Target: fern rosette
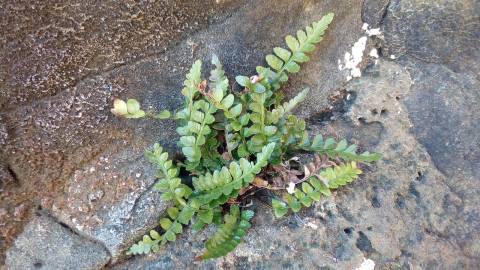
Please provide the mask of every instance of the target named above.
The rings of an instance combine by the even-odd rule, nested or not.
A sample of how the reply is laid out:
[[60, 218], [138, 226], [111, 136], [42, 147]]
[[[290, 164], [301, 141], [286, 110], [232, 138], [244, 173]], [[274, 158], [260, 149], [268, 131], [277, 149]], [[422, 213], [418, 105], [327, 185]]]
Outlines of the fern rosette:
[[[239, 92], [232, 91], [230, 84], [219, 58], [214, 55], [211, 62], [214, 67], [206, 81], [202, 77], [202, 64], [200, 60], [195, 61], [186, 76], [181, 92], [184, 99], [184, 105], [175, 115], [178, 125], [177, 132], [180, 136], [178, 144], [184, 157], [176, 160], [169, 159], [169, 155], [157, 143], [146, 155], [147, 159], [158, 167], [156, 188], [161, 194], [161, 198], [171, 204], [155, 229], [150, 230], [141, 240], [131, 246], [127, 254], [145, 254], [158, 251], [162, 245], [175, 241], [189, 223], [193, 232], [197, 232], [210, 225], [217, 226], [217, 231], [205, 242], [205, 251], [196, 258], [202, 260], [224, 256], [238, 246], [250, 227], [253, 211], [238, 207], [245, 199], [260, 189], [271, 189], [280, 194], [271, 200], [275, 217], [282, 217], [290, 211], [297, 212], [330, 195], [335, 190], [356, 180], [361, 173], [360, 164], [380, 160], [380, 154], [367, 152], [358, 153], [356, 144], [349, 145], [345, 140], [325, 139], [319, 134], [310, 141], [305, 122], [293, 114], [294, 109], [306, 98], [310, 90], [306, 88], [286, 102], [280, 88], [288, 79], [289, 75], [299, 72], [301, 64], [310, 60], [309, 55], [322, 39], [334, 16], [330, 12], [320, 20], [297, 32], [296, 36], [286, 35], [286, 48], [277, 47], [265, 58], [267, 67], [258, 66], [256, 76], [235, 76], [235, 82], [244, 88]], [[139, 102], [133, 99], [124, 100], [116, 99], [112, 111], [115, 115], [126, 118], [144, 118], [165, 119], [172, 115], [167, 111], [156, 113], [142, 111]], [[296, 151], [307, 151], [315, 154], [315, 161], [305, 165], [303, 171], [290, 167], [290, 162], [299, 160], [294, 156]], [[181, 179], [181, 170], [191, 176], [191, 185]]]

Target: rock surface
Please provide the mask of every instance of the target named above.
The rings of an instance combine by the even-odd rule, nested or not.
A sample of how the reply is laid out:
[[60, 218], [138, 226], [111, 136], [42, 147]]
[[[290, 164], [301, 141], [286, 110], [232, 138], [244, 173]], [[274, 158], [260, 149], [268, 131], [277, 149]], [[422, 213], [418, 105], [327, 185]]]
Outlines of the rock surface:
[[33, 219], [25, 228], [23, 232], [17, 237], [13, 246], [8, 251], [6, 263], [9, 269], [98, 269], [108, 263], [109, 259], [109, 254], [101, 244], [95, 243], [87, 240], [77, 235], [67, 228], [61, 225], [51, 218], [46, 216], [38, 216]]
[[[46, 237], [41, 227], [53, 223], [47, 239], [72, 238], [75, 243], [101, 250], [91, 258], [87, 248], [76, 269], [94, 269], [105, 265], [117, 269], [226, 269], [276, 269], [280, 267], [298, 269], [355, 269], [367, 257], [380, 269], [474, 269], [480, 262], [479, 172], [480, 165], [480, 54], [480, 6], [478, 1], [389, 0], [375, 1], [274, 1], [256, 1], [154, 1], [119, 5], [106, 0], [99, 5], [0, 4], [2, 31], [13, 27], [17, 30], [2, 33], [0, 60], [0, 246], [8, 247], [25, 222], [30, 221], [7, 254], [7, 269], [30, 269], [37, 258], [52, 257], [43, 265], [61, 268], [71, 262], [67, 252], [58, 253], [62, 259], [53, 259], [52, 255], [67, 243], [51, 241], [53, 253], [34, 245]], [[152, 188], [154, 168], [142, 157], [143, 150], [158, 140], [174, 155], [176, 136], [173, 122], [129, 121], [113, 118], [108, 111], [114, 97], [136, 97], [146, 107], [174, 110], [181, 105], [180, 89], [184, 76], [194, 59], [202, 59], [208, 69], [210, 56], [215, 52], [223, 62], [228, 76], [253, 74], [255, 65], [263, 65], [264, 55], [283, 43], [283, 36], [319, 18], [328, 11], [336, 12], [335, 21], [312, 58], [285, 88], [287, 96], [292, 96], [306, 85], [312, 88], [311, 97], [295, 112], [308, 120], [312, 133], [344, 137], [366, 149], [382, 152], [385, 158], [372, 167], [364, 167], [366, 173], [360, 180], [299, 214], [275, 220], [268, 205], [270, 193], [261, 193], [253, 201], [254, 225], [244, 243], [233, 253], [224, 258], [199, 264], [192, 262], [210, 231], [192, 237], [189, 232], [157, 254], [124, 259], [124, 250], [144, 232], [155, 225], [166, 206]], [[348, 70], [338, 70], [339, 63], [359, 38], [367, 35], [361, 27], [364, 22], [380, 30], [383, 34], [369, 37], [361, 66], [363, 76], [347, 82]], [[54, 216], [56, 220], [33, 214], [37, 206]], [[380, 59], [368, 56], [373, 46], [379, 51]], [[16, 258], [23, 254], [30, 256], [21, 266]]]

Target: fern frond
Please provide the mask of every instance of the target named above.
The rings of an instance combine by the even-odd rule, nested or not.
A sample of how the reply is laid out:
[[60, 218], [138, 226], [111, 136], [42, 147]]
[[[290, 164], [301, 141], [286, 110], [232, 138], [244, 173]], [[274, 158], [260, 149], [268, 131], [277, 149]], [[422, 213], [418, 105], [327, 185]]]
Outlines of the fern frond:
[[[230, 198], [234, 198], [238, 195], [238, 191], [242, 188], [249, 185], [253, 180], [256, 174], [260, 172], [262, 168], [266, 166], [269, 158], [275, 147], [275, 143], [270, 143], [263, 148], [261, 152], [257, 154], [257, 159], [255, 163], [250, 162], [245, 159], [241, 159], [238, 163], [234, 160], [235, 165], [231, 165], [232, 171], [228, 170], [228, 177], [223, 167], [221, 175], [219, 171], [214, 172], [211, 178], [204, 176], [200, 182], [200, 178], [194, 179], [195, 192], [190, 196], [187, 204], [182, 207], [177, 216], [172, 222], [174, 225], [175, 223], [187, 225], [191, 221], [195, 214], [199, 212], [201, 207], [208, 205], [209, 208], [214, 208], [225, 203]], [[215, 174], [220, 176], [215, 180], [219, 183], [209, 183]], [[226, 177], [226, 180], [220, 177]]]
[[352, 162], [348, 163], [332, 168], [328, 168], [320, 172], [319, 178], [325, 180], [327, 184], [329, 189], [336, 189], [349, 183], [356, 179], [362, 172], [357, 166], [356, 162]]
[[161, 227], [166, 231], [162, 234], [158, 233], [156, 230], [152, 230], [147, 234], [143, 236], [142, 240], [131, 246], [127, 253], [127, 255], [147, 254], [151, 252], [156, 252], [159, 250], [160, 246], [164, 245], [168, 242], [172, 242], [176, 240], [176, 234], [179, 234], [183, 232], [183, 228], [181, 224], [176, 221], [173, 221], [168, 218], [164, 218], [160, 220]]
[[184, 205], [186, 204], [186, 200], [190, 195], [193, 191], [186, 185], [181, 183], [181, 179], [179, 177], [179, 169], [174, 166], [172, 160], [168, 160], [168, 153], [163, 151], [162, 146], [161, 148], [157, 142], [154, 146], [152, 151], [146, 151], [145, 155], [150, 162], [156, 165], [159, 170], [155, 176], [159, 179], [154, 187], [158, 190], [162, 192], [162, 199], [166, 201], [173, 200], [177, 204]]
[[250, 120], [252, 123], [252, 125], [245, 129], [243, 135], [247, 138], [251, 137], [248, 142], [247, 146], [249, 152], [254, 153], [259, 152], [266, 143], [268, 137], [273, 135], [277, 131], [277, 127], [273, 126], [266, 126], [266, 110], [265, 105], [266, 97], [265, 93], [253, 93], [250, 95], [252, 100], [248, 106], [250, 111]]
[[192, 229], [193, 233], [196, 233], [204, 228], [206, 225], [214, 223], [218, 225], [221, 224], [222, 212], [222, 208], [220, 207], [216, 207], [212, 208], [208, 206], [204, 206], [199, 209], [199, 210], [195, 218], [195, 222], [192, 225]]
[[199, 91], [198, 87], [201, 82], [201, 73], [202, 61], [200, 60], [195, 61], [186, 77], [186, 79], [183, 83], [184, 87], [181, 92], [184, 97], [185, 95], [186, 101], [186, 116], [179, 117], [182, 119], [187, 119], [191, 111], [191, 107], [196, 96]]
[[228, 79], [225, 75], [225, 72], [221, 63], [215, 54], [212, 58], [212, 63], [216, 68], [212, 70], [209, 78], [210, 82], [210, 92], [206, 95], [209, 99], [216, 107], [218, 109], [223, 111], [226, 118], [230, 119], [234, 119], [239, 116], [242, 111], [242, 105], [243, 104], [239, 103], [234, 106], [235, 98], [233, 94], [228, 94]]
[[310, 207], [314, 201], [320, 201], [322, 194], [329, 197], [331, 194], [331, 190], [336, 189], [353, 181], [363, 172], [357, 167], [355, 162], [351, 162], [323, 170], [319, 174], [311, 176], [306, 181], [301, 184], [301, 188], [295, 188], [293, 194], [293, 195], [286, 193], [283, 196], [283, 201], [272, 199], [272, 205], [276, 217], [280, 217], [287, 214], [289, 208], [294, 212], [298, 212], [304, 207]]
[[272, 110], [272, 111], [267, 112], [267, 116], [268, 122], [274, 124], [278, 123], [281, 118], [287, 115], [299, 104], [304, 101], [308, 94], [310, 90], [309, 88], [305, 88], [293, 98]]
[[112, 113], [117, 116], [124, 117], [128, 119], [135, 119], [145, 117], [146, 115], [145, 111], [143, 111], [140, 107], [140, 103], [135, 99], [128, 99], [127, 102], [124, 101], [120, 99], [116, 98], [114, 101], [114, 106], [111, 110]]
[[193, 199], [197, 200], [200, 205], [210, 204], [211, 208], [221, 204], [220, 202], [229, 198], [236, 197], [240, 189], [249, 185], [254, 179], [255, 175], [259, 173], [262, 168], [266, 166], [271, 155], [275, 147], [275, 143], [270, 143], [263, 147], [261, 152], [257, 154], [257, 158], [255, 163], [249, 161], [243, 158], [238, 161], [231, 162], [229, 168], [223, 167], [221, 171], [216, 171], [212, 174], [208, 174], [194, 179], [193, 182], [195, 188], [195, 192], [192, 196]]
[[247, 157], [249, 154], [246, 147], [245, 141], [245, 137], [243, 136], [243, 132], [239, 132], [250, 123], [250, 114], [247, 113], [242, 115], [237, 119], [232, 121], [225, 126], [225, 137], [227, 149], [229, 153], [233, 153], [231, 152], [238, 147], [238, 151], [237, 152], [239, 157]]
[[329, 138], [324, 141], [322, 135], [316, 135], [313, 140], [311, 144], [307, 141], [300, 147], [304, 150], [313, 151], [319, 154], [325, 154], [332, 158], [338, 157], [343, 159], [347, 161], [370, 162], [377, 161], [381, 158], [381, 154], [377, 153], [371, 153], [367, 151], [361, 154], [357, 154], [357, 146], [354, 144], [348, 145], [347, 141], [344, 139], [337, 143], [334, 138]]
[[204, 100], [199, 100], [194, 102], [189, 120], [185, 126], [179, 127], [177, 128], [177, 132], [181, 135], [180, 140], [180, 146], [182, 147], [182, 151], [188, 161], [187, 170], [191, 171], [195, 169], [198, 165], [202, 156], [201, 152], [201, 148], [206, 142], [206, 136], [212, 132], [210, 125], [215, 122], [215, 118], [213, 114], [216, 112], [216, 108], [212, 105]]
[[300, 144], [304, 143], [308, 138], [308, 134], [306, 130], [306, 124], [304, 120], [299, 118], [294, 115], [289, 115], [282, 121], [280, 125], [281, 141], [281, 146], [284, 153], [291, 147], [295, 147]]
[[225, 255], [235, 249], [245, 235], [247, 230], [251, 227], [250, 220], [254, 215], [253, 211], [248, 210], [240, 212], [238, 205], [232, 205], [230, 209], [230, 213], [224, 217], [225, 222], [221, 225], [217, 231], [205, 244], [206, 251], [196, 259], [204, 260], [207, 259], [220, 257]]
[[266, 56], [266, 60], [269, 67], [275, 71], [269, 79], [274, 91], [281, 87], [279, 83], [287, 82], [288, 78], [287, 73], [297, 73], [300, 69], [300, 64], [310, 60], [306, 54], [313, 51], [315, 48], [315, 44], [321, 41], [324, 33], [333, 19], [334, 15], [332, 12], [322, 17], [321, 21], [315, 22], [310, 26], [306, 26], [306, 31], [301, 30], [297, 31], [297, 36], [296, 38], [290, 35], [286, 36], [285, 40], [289, 49], [290, 50], [278, 47], [274, 48], [274, 54], [270, 54]]

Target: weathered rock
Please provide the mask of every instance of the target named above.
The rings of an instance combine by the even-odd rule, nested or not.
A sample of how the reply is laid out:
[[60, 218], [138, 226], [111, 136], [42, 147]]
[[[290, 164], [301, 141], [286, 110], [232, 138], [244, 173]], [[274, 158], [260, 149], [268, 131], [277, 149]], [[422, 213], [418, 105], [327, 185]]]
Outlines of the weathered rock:
[[445, 65], [454, 72], [460, 72], [471, 71], [479, 80], [480, 68], [478, 61], [480, 53], [477, 49], [480, 45], [480, 19], [478, 15], [480, 11], [480, 3], [474, 0], [454, 1], [442, 0], [438, 1], [424, 0], [419, 1], [413, 0], [392, 0], [388, 7], [388, 11], [384, 19], [385, 44], [383, 48], [387, 56], [392, 55], [398, 57], [404, 55], [429, 63], [436, 63]]
[[[462, 250], [463, 240], [452, 237], [445, 238], [456, 227], [465, 230], [476, 223], [464, 219], [458, 223], [456, 219], [462, 216], [461, 209], [464, 204], [459, 196], [448, 187], [447, 177], [438, 170], [427, 151], [410, 132], [412, 125], [404, 100], [412, 92], [413, 81], [409, 73], [400, 65], [390, 62], [380, 61], [378, 65], [367, 70], [364, 77], [345, 86], [350, 100], [345, 116], [337, 115], [335, 121], [321, 125], [311, 125], [312, 132], [348, 138], [366, 148], [384, 153], [383, 160], [371, 169], [365, 168], [366, 174], [354, 184], [335, 193], [333, 197], [324, 199], [312, 209], [278, 220], [273, 219], [272, 209], [265, 207], [271, 195], [266, 192], [253, 201], [256, 215], [253, 221], [254, 228], [250, 230], [243, 244], [227, 257], [197, 265], [193, 264], [193, 259], [202, 249], [202, 243], [208, 233], [195, 236], [187, 234], [175, 243], [169, 245], [156, 256], [138, 257], [119, 265], [114, 269], [151, 269], [202, 268], [207, 269], [242, 268], [275, 269], [279, 267], [297, 269], [352, 269], [359, 266], [364, 258], [372, 259], [380, 269], [387, 268], [399, 269], [432, 268], [461, 269], [474, 267], [478, 261], [478, 255], [472, 256]], [[437, 255], [432, 258], [432, 250]]]
[[109, 259], [109, 254], [102, 245], [90, 241], [77, 235], [67, 228], [59, 224], [49, 217], [43, 215], [34, 218], [25, 228], [24, 232], [18, 236], [13, 246], [7, 253], [6, 265], [7, 269], [92, 269], [98, 269], [108, 263]]
[[205, 28], [210, 20], [217, 20], [212, 15], [219, 15], [224, 11], [234, 10], [240, 3], [233, 1], [192, 1], [184, 2], [163, 0], [138, 3], [133, 1], [119, 4], [115, 1], [103, 1], [99, 3], [92, 1], [83, 2], [79, 5], [72, 5], [65, 1], [53, 3], [49, 1], [9, 2], [0, 2], [0, 66], [0, 110], [21, 105], [28, 105], [41, 99], [50, 97], [64, 91], [74, 91], [76, 85], [85, 78], [94, 76], [144, 57], [163, 52], [187, 33]]
[[[157, 141], [170, 150], [174, 149], [176, 138], [173, 122], [154, 123], [146, 119], [137, 122], [114, 119], [108, 110], [114, 96], [134, 97], [142, 101], [143, 106], [158, 109], [176, 110], [182, 103], [180, 92], [185, 75], [195, 58], [203, 59], [206, 67], [214, 52], [224, 61], [226, 70], [231, 79], [238, 74], [251, 75], [256, 65], [263, 64], [264, 56], [276, 46], [284, 46], [284, 35], [292, 33], [331, 11], [336, 12], [336, 20], [327, 34], [319, 49], [297, 77], [304, 77], [300, 81], [293, 76], [287, 94], [291, 97], [307, 84], [312, 87], [312, 97], [300, 111], [304, 114], [316, 114], [328, 106], [328, 93], [337, 88], [346, 80], [346, 75], [336, 71], [337, 60], [360, 35], [361, 21], [360, 17], [361, 1], [337, 4], [330, 3], [322, 4], [305, 1], [278, 1], [272, 11], [270, 1], [259, 1], [251, 9], [251, 3], [245, 3], [231, 16], [211, 25], [207, 30], [191, 36], [163, 54], [154, 54], [116, 68], [108, 64], [109, 58], [99, 62], [97, 71], [99, 75], [77, 80], [74, 88], [65, 87], [64, 91], [31, 104], [11, 109], [4, 115], [8, 137], [3, 151], [6, 161], [21, 183], [21, 190], [32, 197], [31, 205], [38, 204], [47, 209], [53, 209], [53, 214], [78, 232], [104, 242], [115, 260], [141, 231], [140, 224], [145, 230], [155, 225], [155, 220], [163, 208], [160, 203], [157, 211], [145, 211], [137, 216], [145, 222], [134, 225], [126, 225], [137, 217], [134, 213], [130, 219], [118, 218], [122, 215], [131, 216], [127, 212], [153, 182], [152, 174], [148, 174], [138, 182], [129, 180], [127, 176], [111, 179], [112, 174], [106, 171], [103, 177], [96, 172], [90, 175], [84, 175], [91, 168], [103, 162], [99, 157], [108, 158], [110, 164], [124, 162], [119, 153], [126, 152], [138, 157], [142, 150]], [[98, 187], [105, 191], [105, 197], [97, 202], [98, 206], [91, 207], [85, 204], [87, 187], [94, 188]], [[133, 191], [128, 194], [111, 194], [105, 190], [115, 190], [120, 182]], [[149, 164], [133, 161], [132, 169]], [[342, 38], [332, 38], [331, 31], [342, 33]], [[90, 219], [98, 219], [97, 224], [91, 224]], [[110, 206], [117, 210], [107, 213]], [[16, 197], [8, 199], [14, 204]], [[41, 184], [45, 189], [36, 189]]]
[[64, 223], [74, 230], [105, 245], [112, 257], [112, 262], [118, 259], [134, 240], [142, 236], [149, 227], [154, 227], [163, 211], [165, 211], [168, 204], [160, 200], [160, 194], [153, 189], [155, 169], [142, 157], [143, 149], [136, 152], [127, 150], [111, 153], [105, 153], [87, 167], [81, 170], [77, 170], [67, 182], [64, 190], [65, 194], [54, 199], [52, 214]]
[[[478, 194], [479, 140], [479, 66], [480, 28], [478, 1], [393, 0], [389, 1], [274, 1], [257, 1], [205, 1], [178, 4], [174, 1], [141, 3], [115, 7], [107, 1], [101, 5], [55, 6], [41, 3], [19, 8], [17, 3], [0, 8], [1, 25], [16, 25], [20, 34], [4, 33], [0, 55], [0, 158], [1, 192], [0, 215], [7, 223], [0, 223], [1, 244], [9, 242], [37, 205], [46, 209], [78, 234], [98, 241], [111, 253], [111, 263], [123, 259], [123, 251], [144, 232], [153, 227], [166, 206], [152, 188], [154, 168], [142, 158], [142, 151], [158, 141], [174, 155], [176, 138], [174, 122], [130, 121], [112, 118], [109, 108], [114, 97], [136, 97], [147, 108], [176, 110], [182, 103], [180, 92], [185, 73], [196, 58], [204, 60], [204, 74], [210, 68], [209, 59], [213, 53], [219, 55], [231, 80], [237, 74], [250, 75], [274, 46], [284, 46], [283, 38], [330, 11], [336, 12], [335, 20], [312, 58], [284, 89], [290, 97], [306, 85], [312, 88], [311, 96], [296, 112], [308, 120], [313, 133], [321, 132], [359, 144], [361, 148], [382, 152], [385, 158], [372, 168], [364, 167], [366, 174], [360, 180], [306, 211], [275, 221], [268, 205], [272, 193], [259, 193], [253, 201], [255, 211], [254, 226], [243, 245], [225, 258], [195, 265], [193, 259], [203, 248], [202, 242], [212, 230], [196, 236], [187, 234], [155, 255], [134, 258], [116, 265], [117, 269], [228, 268], [247, 268], [352, 269], [359, 266], [364, 258], [372, 258], [380, 269], [470, 269], [480, 264]], [[364, 33], [361, 29], [363, 22], [382, 29], [383, 35], [369, 39], [366, 53], [376, 43], [380, 56], [395, 56], [400, 61], [363, 61], [364, 77], [346, 83], [347, 71], [339, 71], [337, 62]], [[33, 6], [46, 16], [31, 17]], [[32, 254], [38, 251], [24, 246]]]
[[[414, 83], [412, 93], [406, 98], [405, 102], [414, 126], [413, 130], [416, 137], [427, 149], [439, 170], [450, 177], [452, 188], [466, 191], [474, 187], [458, 185], [455, 188], [456, 176], [461, 177], [480, 178], [480, 173], [477, 168], [480, 168], [480, 134], [477, 132], [480, 128], [478, 117], [480, 110], [479, 82], [472, 73], [455, 73], [446, 66], [415, 61], [408, 61], [407, 68], [412, 77]], [[475, 185], [473, 181], [466, 181], [465, 185]]]
[[363, 2], [362, 16], [362, 20], [370, 26], [373, 27], [378, 27], [382, 24], [384, 17], [387, 13], [387, 9], [389, 4], [390, 4], [390, 0], [367, 0]]

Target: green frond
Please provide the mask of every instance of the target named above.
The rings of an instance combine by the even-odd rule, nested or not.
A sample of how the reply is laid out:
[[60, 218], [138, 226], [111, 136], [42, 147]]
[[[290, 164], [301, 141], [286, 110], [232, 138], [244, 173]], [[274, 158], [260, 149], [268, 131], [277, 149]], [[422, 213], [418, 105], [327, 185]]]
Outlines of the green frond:
[[367, 151], [360, 154], [357, 153], [357, 146], [354, 144], [349, 145], [345, 139], [342, 140], [337, 143], [334, 138], [329, 138], [324, 141], [322, 135], [316, 135], [311, 144], [307, 141], [300, 147], [303, 149], [309, 151], [313, 151], [319, 154], [325, 154], [332, 158], [338, 157], [343, 159], [347, 161], [370, 162], [377, 161], [381, 158], [381, 154], [377, 153], [371, 153]]
[[304, 120], [299, 118], [294, 115], [288, 115], [288, 117], [282, 121], [280, 125], [281, 141], [281, 147], [285, 153], [289, 148], [294, 147], [300, 144], [304, 143], [304, 141], [308, 139], [308, 134], [306, 130], [306, 124]]
[[212, 174], [206, 173], [208, 174], [193, 179], [193, 183], [195, 191], [192, 197], [198, 201], [201, 205], [209, 204], [213, 207], [222, 204], [221, 202], [237, 196], [240, 189], [248, 185], [253, 181], [255, 176], [260, 172], [262, 168], [266, 166], [271, 155], [275, 147], [275, 143], [270, 143], [263, 147], [261, 152], [257, 154], [257, 158], [255, 163], [249, 161], [243, 158], [238, 161], [231, 161], [229, 168], [225, 167], [216, 171]]
[[213, 114], [216, 112], [216, 108], [212, 105], [204, 100], [199, 100], [194, 102], [189, 120], [185, 125], [177, 128], [177, 133], [181, 135], [180, 140], [180, 146], [182, 147], [182, 151], [188, 161], [187, 168], [190, 171], [194, 170], [199, 165], [202, 155], [202, 151], [201, 147], [206, 143], [206, 136], [212, 132], [210, 125], [215, 122], [215, 118]]
[[227, 149], [229, 153], [238, 148], [238, 157], [247, 157], [250, 153], [246, 150], [245, 139], [242, 129], [243, 131], [247, 127], [250, 121], [250, 114], [247, 113], [242, 115], [238, 118], [232, 121], [225, 126], [225, 137]]
[[174, 242], [176, 239], [176, 235], [183, 232], [183, 228], [181, 224], [168, 218], [164, 218], [160, 220], [160, 226], [166, 231], [162, 234], [161, 234], [155, 230], [152, 230], [147, 234], [143, 236], [142, 240], [139, 241], [131, 246], [126, 255], [148, 254], [151, 252], [156, 252], [159, 250], [160, 246], [164, 245], [168, 242]]
[[177, 204], [186, 204], [186, 200], [190, 195], [193, 191], [186, 185], [181, 183], [181, 180], [178, 175], [180, 170], [174, 166], [172, 160], [168, 160], [168, 153], [163, 151], [162, 146], [161, 148], [157, 142], [154, 146], [152, 151], [146, 151], [145, 155], [149, 161], [157, 166], [158, 170], [156, 176], [159, 180], [157, 182], [154, 187], [158, 190], [162, 192], [162, 199], [168, 201], [173, 200]]
[[251, 137], [248, 141], [247, 145], [249, 153], [255, 153], [260, 151], [260, 150], [266, 143], [269, 135], [273, 135], [277, 129], [275, 126], [266, 127], [266, 110], [265, 105], [266, 97], [265, 93], [251, 93], [251, 101], [248, 107], [250, 114], [250, 120], [252, 125], [244, 129], [243, 137], [247, 138]]
[[310, 90], [309, 88], [305, 88], [293, 98], [279, 106], [271, 111], [267, 112], [267, 116], [268, 122], [275, 124], [278, 123], [281, 118], [287, 115], [299, 104], [304, 101], [308, 94]]
[[319, 177], [321, 179], [325, 179], [329, 189], [335, 189], [339, 187], [347, 184], [351, 182], [357, 178], [363, 172], [356, 166], [356, 162], [352, 162], [341, 165], [333, 168], [328, 168], [320, 172]]
[[187, 99], [187, 104], [191, 104], [195, 98], [195, 97], [199, 91], [198, 87], [201, 82], [201, 73], [202, 61], [200, 60], [196, 60], [198, 61], [195, 61], [186, 77], [186, 79], [183, 83], [184, 87], [181, 92], [184, 97], [185, 95], [186, 101]]
[[222, 223], [222, 209], [221, 207], [217, 207], [211, 208], [208, 206], [203, 206], [198, 212], [195, 218], [195, 222], [192, 225], [192, 229], [193, 233], [196, 233], [202, 230], [205, 226], [213, 223], [219, 225]]
[[235, 97], [233, 94], [229, 94], [228, 91], [229, 83], [222, 66], [217, 56], [214, 55], [212, 58], [212, 64], [214, 64], [216, 68], [212, 70], [209, 78], [210, 82], [210, 92], [208, 96], [209, 100], [214, 104], [216, 108], [223, 111], [226, 118], [230, 119], [234, 119], [239, 116], [242, 111], [242, 104], [240, 103], [235, 104]]
[[135, 119], [145, 117], [146, 115], [145, 111], [141, 110], [140, 105], [140, 103], [135, 99], [128, 99], [127, 102], [126, 102], [118, 98], [114, 100], [114, 106], [111, 110], [112, 113], [117, 116], [124, 117], [128, 119]]
[[353, 181], [363, 172], [357, 167], [355, 162], [351, 162], [323, 170], [319, 174], [309, 177], [306, 181], [301, 183], [300, 188], [295, 188], [293, 194], [285, 193], [283, 196], [283, 201], [272, 199], [272, 205], [276, 217], [280, 217], [288, 213], [288, 209], [290, 209], [294, 212], [298, 212], [304, 207], [310, 207], [314, 201], [319, 201], [322, 196], [331, 196], [331, 190], [336, 189]]
[[321, 41], [325, 31], [333, 20], [334, 14], [330, 13], [323, 17], [320, 21], [314, 23], [310, 26], [306, 27], [305, 31], [301, 30], [297, 31], [297, 37], [288, 34], [285, 39], [288, 49], [278, 47], [274, 49], [274, 54], [270, 54], [266, 56], [266, 61], [269, 67], [274, 71], [273, 74], [268, 74], [270, 83], [275, 91], [280, 87], [279, 83], [287, 82], [288, 78], [287, 73], [297, 73], [300, 69], [300, 64], [310, 60], [307, 54], [313, 51], [317, 43]]
[[253, 211], [248, 210], [240, 212], [238, 205], [232, 205], [230, 208], [230, 213], [225, 215], [223, 224], [221, 224], [215, 234], [211, 238], [206, 241], [205, 245], [206, 251], [197, 258], [204, 260], [224, 256], [236, 248], [241, 242], [247, 231], [251, 226], [250, 221], [254, 214]]

